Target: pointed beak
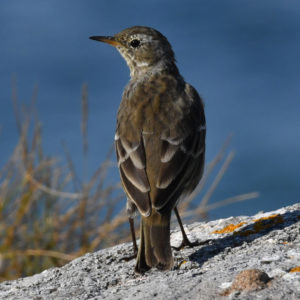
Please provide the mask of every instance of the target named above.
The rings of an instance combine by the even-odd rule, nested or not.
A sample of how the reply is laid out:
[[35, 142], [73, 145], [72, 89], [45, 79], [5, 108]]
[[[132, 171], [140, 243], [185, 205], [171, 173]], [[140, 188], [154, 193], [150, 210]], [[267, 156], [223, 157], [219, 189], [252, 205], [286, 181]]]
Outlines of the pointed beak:
[[116, 37], [110, 36], [91, 36], [90, 39], [106, 43], [116, 47], [117, 46], [122, 46], [121, 43], [118, 42], [115, 38]]

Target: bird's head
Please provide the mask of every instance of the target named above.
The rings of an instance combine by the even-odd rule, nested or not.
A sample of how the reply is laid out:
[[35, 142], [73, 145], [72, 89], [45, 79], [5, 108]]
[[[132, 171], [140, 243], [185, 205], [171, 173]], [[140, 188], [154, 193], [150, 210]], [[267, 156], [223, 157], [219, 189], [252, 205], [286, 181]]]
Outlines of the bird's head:
[[131, 77], [135, 77], [159, 67], [162, 68], [175, 64], [174, 53], [170, 44], [166, 38], [159, 32], [153, 28], [141, 26], [135, 26], [126, 29], [112, 36], [92, 36], [90, 39], [107, 43], [117, 48], [117, 49], [126, 61], [130, 69]]

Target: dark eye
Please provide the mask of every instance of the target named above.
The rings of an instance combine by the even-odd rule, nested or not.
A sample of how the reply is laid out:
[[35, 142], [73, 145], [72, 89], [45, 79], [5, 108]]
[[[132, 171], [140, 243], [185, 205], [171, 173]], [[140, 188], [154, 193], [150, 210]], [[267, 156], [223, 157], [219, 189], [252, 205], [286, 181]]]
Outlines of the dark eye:
[[137, 48], [140, 44], [140, 41], [136, 39], [135, 39], [131, 41], [130, 44], [133, 48]]

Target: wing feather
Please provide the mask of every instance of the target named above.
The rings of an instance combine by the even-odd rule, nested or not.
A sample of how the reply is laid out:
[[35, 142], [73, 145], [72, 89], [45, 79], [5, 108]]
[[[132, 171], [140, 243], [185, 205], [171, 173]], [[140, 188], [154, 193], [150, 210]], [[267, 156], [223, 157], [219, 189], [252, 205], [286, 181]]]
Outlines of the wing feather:
[[189, 111], [185, 112], [182, 119], [177, 121], [179, 123], [174, 122], [174, 130], [168, 130], [162, 133], [161, 138], [161, 164], [157, 180], [155, 196], [151, 199], [154, 207], [161, 212], [165, 210], [172, 209], [177, 203], [181, 196], [192, 192], [201, 178], [203, 173], [205, 153], [205, 145], [206, 125], [202, 101], [196, 91], [190, 86], [188, 86], [188, 96], [191, 101], [191, 105]]
[[[172, 77], [165, 77], [166, 89], [154, 97], [150, 97], [153, 93], [153, 88], [157, 89], [157, 86], [161, 86], [161, 81], [148, 86], [142, 86], [132, 94], [130, 99], [123, 95], [123, 107], [119, 110], [117, 128], [115, 139], [117, 157], [123, 186], [128, 197], [144, 216], [150, 215], [153, 208], [161, 213], [172, 210], [182, 196], [193, 191], [202, 176], [204, 163], [206, 126], [203, 105], [200, 97], [194, 88], [186, 83], [184, 91], [178, 82]], [[181, 94], [178, 96], [178, 85]]]
[[123, 137], [116, 135], [118, 137], [115, 141], [117, 157], [118, 162], [123, 186], [129, 197], [131, 201], [135, 203], [135, 204], [143, 215], [149, 215], [151, 212], [151, 207], [149, 195], [150, 187], [146, 173], [145, 168], [146, 163], [145, 160], [145, 153], [143, 148], [142, 139], [139, 140], [139, 142], [131, 143]]

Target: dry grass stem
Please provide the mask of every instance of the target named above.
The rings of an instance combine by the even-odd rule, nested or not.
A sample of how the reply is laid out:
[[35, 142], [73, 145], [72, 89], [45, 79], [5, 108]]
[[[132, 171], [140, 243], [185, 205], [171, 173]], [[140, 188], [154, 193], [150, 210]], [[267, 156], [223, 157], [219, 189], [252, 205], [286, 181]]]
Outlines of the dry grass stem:
[[234, 155], [235, 155], [233, 151], [231, 151], [226, 158], [226, 159], [221, 167], [221, 168], [218, 173], [213, 182], [206, 193], [203, 197], [200, 203], [200, 207], [202, 208], [206, 206], [213, 193], [217, 187], [219, 183], [224, 175], [230, 164], [233, 159]]
[[204, 215], [208, 212], [215, 209], [225, 206], [235, 203], [253, 199], [260, 197], [258, 192], [250, 192], [252, 193], [243, 194], [232, 197], [227, 198], [223, 200], [210, 204], [206, 205], [205, 207], [199, 206], [194, 210], [185, 211], [182, 215], [183, 218], [192, 217], [197, 217], [200, 215]]

